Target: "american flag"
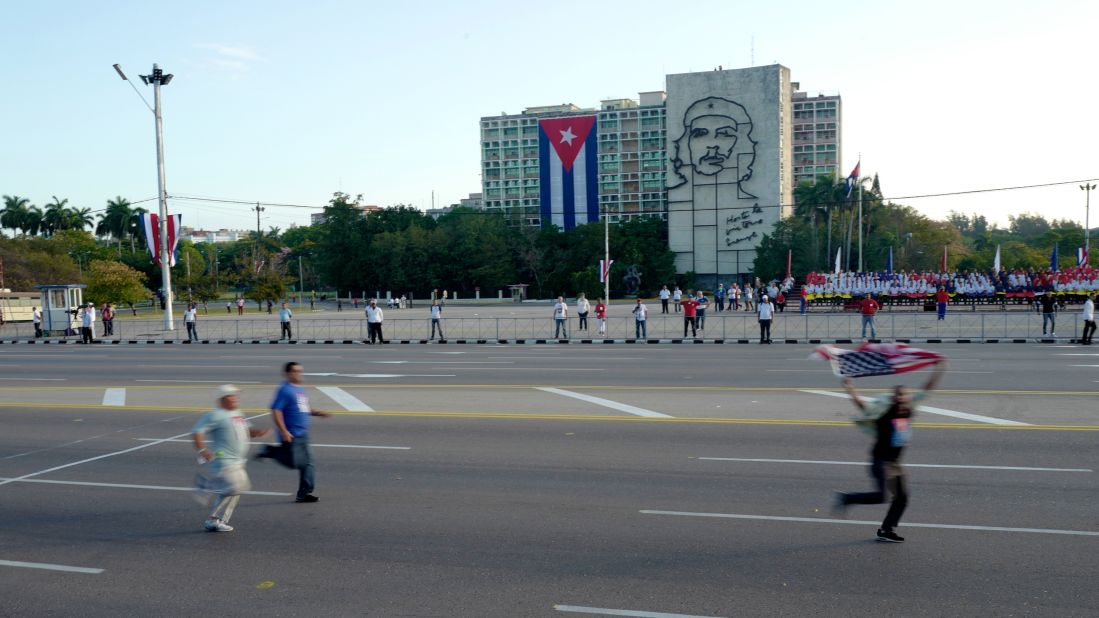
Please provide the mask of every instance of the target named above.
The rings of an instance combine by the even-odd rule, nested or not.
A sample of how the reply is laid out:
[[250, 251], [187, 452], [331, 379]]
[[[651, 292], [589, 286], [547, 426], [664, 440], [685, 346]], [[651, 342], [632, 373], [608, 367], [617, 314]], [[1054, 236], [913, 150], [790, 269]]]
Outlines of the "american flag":
[[854, 350], [850, 350], [828, 345], [819, 346], [811, 355], [810, 359], [823, 359], [831, 362], [834, 373], [840, 377], [860, 377], [890, 375], [914, 371], [943, 362], [946, 358], [938, 353], [911, 347], [900, 343], [864, 343]]

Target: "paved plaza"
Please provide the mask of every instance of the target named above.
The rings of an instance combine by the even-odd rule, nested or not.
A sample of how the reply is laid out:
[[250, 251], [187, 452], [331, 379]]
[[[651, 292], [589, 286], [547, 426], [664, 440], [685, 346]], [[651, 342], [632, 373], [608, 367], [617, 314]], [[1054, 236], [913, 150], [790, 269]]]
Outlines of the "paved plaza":
[[[1099, 352], [1072, 344], [965, 345], [928, 344], [950, 358], [949, 372], [919, 415], [907, 453], [913, 498], [899, 530], [909, 542], [892, 546], [873, 541], [884, 507], [853, 507], [844, 519], [829, 512], [832, 491], [869, 488], [865, 464], [871, 440], [850, 423], [853, 409], [826, 363], [807, 359], [814, 346], [553, 345], [369, 346], [5, 346], [0, 349], [0, 494], [6, 519], [0, 531], [0, 615], [196, 615], [212, 609], [224, 614], [414, 616], [1056, 615], [1089, 617], [1099, 609], [1099, 595], [1088, 582], [1099, 538], [1096, 510]], [[250, 462], [253, 490], [242, 498], [230, 534], [203, 531], [204, 510], [188, 494], [196, 466], [188, 431], [225, 381], [241, 386], [243, 408], [263, 428], [282, 362], [303, 362], [312, 405], [335, 416], [313, 421], [318, 504], [294, 504], [295, 474], [268, 461]], [[895, 380], [870, 378], [857, 385], [879, 393]], [[919, 385], [929, 374], [919, 372], [896, 380]]]

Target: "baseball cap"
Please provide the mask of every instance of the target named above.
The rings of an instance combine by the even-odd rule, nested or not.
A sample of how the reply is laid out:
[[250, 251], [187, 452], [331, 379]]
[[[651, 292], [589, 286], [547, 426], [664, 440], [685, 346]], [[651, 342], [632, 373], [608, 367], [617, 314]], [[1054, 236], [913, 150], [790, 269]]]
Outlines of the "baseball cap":
[[239, 388], [232, 384], [226, 384], [219, 387], [218, 392], [218, 399], [223, 398], [227, 396], [236, 395], [241, 392]]

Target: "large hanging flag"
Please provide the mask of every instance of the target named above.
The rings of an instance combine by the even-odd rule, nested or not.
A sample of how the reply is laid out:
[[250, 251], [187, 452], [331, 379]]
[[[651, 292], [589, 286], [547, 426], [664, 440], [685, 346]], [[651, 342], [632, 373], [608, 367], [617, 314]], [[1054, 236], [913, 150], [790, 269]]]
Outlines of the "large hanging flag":
[[540, 199], [542, 225], [553, 224], [565, 230], [599, 220], [596, 115], [543, 119], [539, 121]]
[[845, 198], [849, 198], [855, 185], [857, 184], [859, 177], [861, 163], [861, 159], [846, 179], [846, 191]]
[[615, 260], [599, 260], [599, 283], [605, 283], [609, 276], [609, 272], [610, 268], [614, 261]]
[[1050, 262], [1050, 269], [1054, 272], [1059, 272], [1059, 265], [1058, 246], [1055, 242], [1051, 255]]
[[841, 254], [842, 248], [839, 248], [836, 255], [834, 269], [834, 274], [839, 274], [841, 266]]
[[[153, 213], [143, 213], [138, 215], [140, 224], [145, 236], [147, 248], [151, 256], [151, 261], [155, 264], [160, 265], [160, 231], [158, 215]], [[181, 214], [168, 215], [167, 224], [169, 259], [169, 267], [175, 267], [178, 256], [177, 244], [181, 223]]]
[[820, 346], [810, 355], [809, 359], [822, 359], [830, 361], [835, 375], [842, 377], [858, 377], [891, 375], [915, 371], [944, 361], [946, 357], [938, 353], [911, 347], [900, 343], [864, 343], [854, 350], [850, 350], [828, 345]]
[[1077, 267], [1084, 267], [1088, 265], [1088, 254], [1087, 249], [1083, 247], [1079, 247], [1076, 252], [1077, 258]]
[[997, 245], [996, 251], [994, 259], [993, 270], [995, 273], [999, 273], [1001, 269], [1001, 258], [1000, 245]]
[[886, 266], [886, 271], [887, 275], [892, 275], [894, 268], [893, 253], [893, 249], [894, 248], [890, 247], [887, 261]]

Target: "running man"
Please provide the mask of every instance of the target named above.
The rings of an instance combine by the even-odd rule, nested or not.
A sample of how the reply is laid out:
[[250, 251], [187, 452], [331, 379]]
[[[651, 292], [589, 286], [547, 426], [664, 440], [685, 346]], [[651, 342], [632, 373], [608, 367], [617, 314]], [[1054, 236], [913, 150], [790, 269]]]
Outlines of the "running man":
[[241, 495], [252, 487], [245, 468], [251, 438], [261, 437], [268, 434], [271, 430], [253, 428], [239, 408], [239, 389], [230, 383], [220, 387], [218, 391], [218, 407], [202, 416], [192, 428], [192, 441], [207, 472], [196, 477], [196, 489], [202, 493], [201, 498], [206, 504], [207, 493], [215, 496], [211, 511], [204, 524], [205, 530], [213, 532], [226, 532], [234, 530], [229, 523]]
[[257, 458], [272, 458], [284, 466], [299, 470], [299, 484], [296, 496], [296, 503], [311, 503], [319, 500], [312, 492], [315, 486], [313, 457], [309, 437], [310, 417], [331, 417], [330, 413], [311, 409], [306, 391], [303, 385], [303, 366], [296, 362], [288, 362], [284, 367], [285, 380], [279, 387], [271, 404], [271, 413], [281, 444], [276, 447], [266, 446], [257, 454]]
[[900, 461], [902, 452], [911, 437], [911, 421], [916, 403], [923, 400], [937, 385], [944, 373], [945, 361], [937, 364], [931, 376], [920, 392], [910, 394], [906, 387], [898, 385], [891, 396], [863, 400], [857, 393], [850, 378], [844, 378], [843, 385], [862, 416], [855, 421], [859, 426], [872, 430], [875, 435], [875, 442], [871, 452], [871, 474], [875, 483], [875, 491], [860, 493], [837, 493], [835, 497], [835, 509], [841, 516], [850, 504], [881, 504], [885, 502], [887, 493], [893, 496], [892, 503], [877, 533], [877, 540], [884, 542], [902, 543], [905, 539], [894, 532], [908, 503], [907, 484], [904, 471]]

